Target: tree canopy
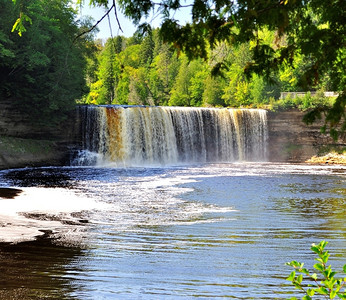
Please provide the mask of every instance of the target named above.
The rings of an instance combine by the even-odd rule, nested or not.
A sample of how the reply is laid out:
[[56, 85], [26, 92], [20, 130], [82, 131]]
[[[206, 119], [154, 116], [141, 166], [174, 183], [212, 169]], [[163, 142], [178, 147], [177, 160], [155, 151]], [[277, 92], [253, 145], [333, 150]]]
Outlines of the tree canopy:
[[[28, 116], [30, 120], [40, 126], [52, 125], [61, 121], [67, 111], [74, 107], [76, 98], [80, 98], [87, 89], [85, 78], [86, 57], [88, 50], [93, 45], [87, 41], [91, 36], [86, 36], [73, 43], [75, 37], [83, 28], [82, 24], [76, 24], [76, 12], [72, 9], [68, 0], [33, 0], [28, 2], [0, 0], [0, 100], [5, 99], [9, 100], [17, 110]], [[17, 26], [26, 29], [20, 36], [10, 30]], [[22, 21], [17, 20], [19, 14], [28, 16]]]
[[[306, 89], [323, 81], [328, 81], [328, 86], [330, 90], [339, 92], [339, 96], [332, 110], [323, 106], [318, 107], [307, 116], [306, 121], [311, 122], [322, 113], [326, 112], [326, 119], [332, 129], [338, 124], [342, 122], [342, 130], [346, 129], [345, 106], [346, 102], [345, 83], [346, 56], [345, 43], [346, 32], [344, 23], [346, 8], [346, 2], [342, 0], [277, 0], [273, 1], [263, 0], [240, 0], [236, 1], [222, 0], [193, 0], [189, 1], [173, 0], [154, 1], [150, 0], [117, 0], [118, 7], [113, 0], [113, 9], [119, 9], [137, 25], [142, 32], [150, 30], [149, 16], [161, 17], [160, 34], [164, 42], [169, 42], [180, 52], [184, 52], [190, 60], [198, 57], [206, 60], [210, 53], [209, 48], [214, 49], [224, 42], [233, 45], [239, 45], [245, 42], [252, 42], [250, 57], [242, 70], [249, 79], [254, 72], [269, 81], [272, 80], [273, 73], [279, 71], [280, 67], [284, 65], [294, 66], [296, 59], [303, 58], [306, 63], [299, 71], [297, 86]], [[275, 32], [275, 43], [269, 45], [259, 33], [266, 29]], [[183, 23], [178, 19], [179, 11], [189, 10], [191, 17], [190, 22]], [[227, 64], [221, 60], [214, 63], [213, 70], [214, 74], [227, 68]], [[108, 0], [90, 0], [89, 5], [102, 5], [107, 7]]]
[[[286, 88], [307, 90], [322, 86], [339, 94], [332, 108], [320, 103], [306, 115], [305, 121], [309, 123], [320, 117], [324, 113], [332, 135], [337, 138], [336, 126], [342, 131], [346, 131], [346, 96], [344, 71], [346, 67], [345, 39], [346, 33], [344, 22], [345, 18], [346, 4], [345, 0], [239, 0], [235, 1], [221, 0], [78, 0], [77, 3], [106, 7], [109, 14], [120, 10], [138, 26], [138, 30], [142, 35], [151, 31], [150, 20], [154, 18], [160, 18], [159, 38], [168, 45], [174, 47], [178, 55], [184, 54], [190, 62], [196, 58], [208, 61], [211, 74], [233, 74], [229, 87], [222, 87], [227, 93], [220, 95], [211, 89], [202, 97], [217, 97], [221, 103], [230, 104], [235, 101], [244, 102], [243, 96], [232, 89], [235, 85], [245, 93], [251, 95], [253, 88], [239, 83], [239, 78], [253, 79], [257, 75], [257, 86], [263, 77], [269, 84], [274, 82], [278, 73], [287, 83]], [[162, 64], [172, 54], [163, 51], [157, 58], [151, 53], [152, 41], [147, 40], [145, 48], [135, 44], [119, 54], [128, 64], [125, 69], [123, 64], [108, 65], [102, 64], [104, 68], [99, 71], [98, 78], [110, 75], [104, 87], [98, 91], [110, 99], [117, 97], [120, 102], [130, 95], [141, 95], [155, 101], [155, 93], [159, 91], [168, 102], [177, 103], [178, 97], [198, 92], [198, 86], [191, 93], [185, 84], [195, 82], [184, 60], [180, 64], [186, 70], [176, 73], [179, 84], [172, 85], [170, 78], [173, 74], [167, 74], [170, 66]], [[153, 87], [149, 88], [149, 80], [143, 80], [146, 70], [138, 68], [146, 62], [148, 66], [156, 63], [160, 66], [156, 75], [156, 83], [162, 85], [158, 90]], [[13, 27], [20, 34], [26, 30], [25, 23], [32, 23], [32, 17], [25, 5]], [[233, 49], [241, 48], [246, 43], [250, 46], [239, 61], [231, 60]], [[191, 17], [189, 21], [185, 23], [179, 19], [179, 12], [187, 10]], [[221, 55], [224, 44], [231, 52]], [[266, 31], [273, 33], [270, 43], [267, 39]], [[208, 78], [206, 83], [215, 88], [212, 78]], [[117, 45], [109, 45], [107, 51], [113, 52]], [[130, 56], [137, 51], [139, 58]], [[122, 71], [116, 77], [118, 67]], [[18, 5], [19, 0], [11, 0]], [[186, 78], [185, 74], [190, 74], [190, 78]], [[113, 91], [114, 85], [118, 89]]]

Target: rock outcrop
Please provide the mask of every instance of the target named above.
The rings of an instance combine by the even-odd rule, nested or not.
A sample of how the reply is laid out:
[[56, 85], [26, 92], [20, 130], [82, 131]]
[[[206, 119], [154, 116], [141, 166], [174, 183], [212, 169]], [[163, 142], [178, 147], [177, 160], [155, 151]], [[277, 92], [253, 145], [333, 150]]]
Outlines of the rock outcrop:
[[311, 125], [306, 125], [302, 120], [305, 113], [297, 110], [290, 110], [292, 111], [276, 112], [268, 112], [268, 152], [269, 160], [275, 162], [304, 162], [312, 157], [324, 152], [328, 152], [333, 149], [341, 149], [346, 147], [346, 141], [344, 137], [335, 142], [328, 134], [322, 134], [320, 129], [324, 124], [322, 120]]
[[67, 120], [56, 126], [36, 126], [32, 124], [27, 117], [15, 109], [9, 100], [7, 101], [1, 100], [0, 105], [0, 169], [34, 166], [55, 165], [60, 165], [65, 164], [68, 158], [69, 150], [74, 145], [76, 138], [75, 136], [76, 132], [75, 128], [76, 124], [76, 113], [73, 111]]

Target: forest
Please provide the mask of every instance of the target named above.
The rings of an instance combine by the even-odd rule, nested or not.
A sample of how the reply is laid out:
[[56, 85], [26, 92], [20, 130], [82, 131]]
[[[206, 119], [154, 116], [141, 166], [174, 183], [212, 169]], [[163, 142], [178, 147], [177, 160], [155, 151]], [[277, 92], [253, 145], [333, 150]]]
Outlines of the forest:
[[[322, 102], [326, 104], [334, 100], [323, 97], [323, 92], [313, 99], [309, 94], [303, 98], [279, 100], [281, 91], [294, 92], [303, 91], [300, 84], [302, 71], [310, 62], [301, 55], [297, 55], [293, 66], [285, 65], [276, 73], [272, 72], [270, 80], [254, 73], [248, 79], [244, 71], [251, 58], [251, 49], [253, 45], [249, 42], [232, 47], [226, 43], [220, 43], [214, 50], [209, 49], [208, 60], [197, 58], [190, 61], [185, 53], [178, 53], [176, 49], [160, 39], [159, 30], [155, 29], [142, 36], [137, 35], [127, 38], [120, 36], [108, 39], [104, 44], [100, 41], [95, 41], [96, 48], [93, 56], [88, 59], [86, 78], [90, 91], [81, 99], [81, 103], [94, 104], [162, 105], [175, 106], [238, 107], [289, 108], [294, 107], [305, 109]], [[308, 90], [328, 91], [331, 87], [327, 76], [318, 84], [308, 86]], [[263, 30], [258, 33], [269, 46], [273, 45], [276, 37], [274, 31]], [[213, 74], [213, 67], [221, 61], [225, 65], [224, 69], [217, 74]]]
[[[305, 120], [309, 123], [324, 112], [331, 128], [340, 123], [345, 131], [345, 47], [344, 29], [338, 1], [324, 7], [320, 0], [300, 1], [281, 1], [276, 6], [265, 7], [253, 6], [251, 1], [239, 1], [236, 9], [226, 1], [194, 1], [192, 5], [192, 22], [181, 26], [171, 17], [172, 12], [184, 6], [178, 1], [118, 1], [119, 8], [140, 27], [132, 37], [116, 36], [105, 41], [95, 39], [96, 30], [90, 31], [95, 21], [87, 18], [78, 20], [78, 8], [70, 0], [34, 0], [29, 2], [18, 0], [0, 0], [0, 100], [10, 100], [18, 110], [29, 115], [32, 120], [47, 124], [60, 122], [68, 111], [77, 104], [112, 104], [229, 107], [264, 107], [270, 109], [286, 109], [294, 107], [309, 111]], [[148, 24], [139, 22], [158, 4], [157, 12], [164, 16], [160, 28], [151, 28]], [[293, 98], [280, 99], [280, 92], [295, 92], [299, 91], [319, 91], [316, 97], [311, 97], [309, 93], [302, 98]], [[340, 94], [337, 98], [324, 98], [323, 91], [333, 91]], [[97, 0], [89, 3], [107, 7], [108, 1]], [[260, 0], [258, 5], [267, 5], [268, 1]]]

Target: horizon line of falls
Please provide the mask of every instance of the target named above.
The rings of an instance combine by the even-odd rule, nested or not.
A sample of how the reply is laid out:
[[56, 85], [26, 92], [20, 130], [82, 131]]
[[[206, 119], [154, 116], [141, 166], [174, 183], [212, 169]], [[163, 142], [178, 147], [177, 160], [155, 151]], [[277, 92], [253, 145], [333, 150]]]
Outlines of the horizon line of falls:
[[194, 163], [248, 161], [266, 161], [267, 123], [267, 111], [259, 109], [245, 109], [170, 107], [115, 106], [81, 106], [80, 112], [82, 131], [82, 149], [72, 164], [77, 165], [105, 165], [110, 164], [118, 167], [129, 166], [168, 165]]

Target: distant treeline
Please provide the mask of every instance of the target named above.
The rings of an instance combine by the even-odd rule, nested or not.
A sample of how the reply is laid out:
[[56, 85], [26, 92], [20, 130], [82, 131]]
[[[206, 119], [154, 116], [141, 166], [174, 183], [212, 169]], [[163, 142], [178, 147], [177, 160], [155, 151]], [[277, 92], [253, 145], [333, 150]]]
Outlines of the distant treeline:
[[[307, 67], [309, 60], [298, 54], [292, 65], [286, 65], [267, 79], [255, 74], [246, 77], [246, 69], [252, 61], [251, 54], [251, 43], [244, 43], [239, 46], [232, 47], [225, 43], [220, 43], [217, 48], [209, 52], [209, 60], [197, 59], [190, 61], [184, 53], [178, 51], [171, 45], [163, 43], [160, 38], [159, 31], [156, 29], [143, 36], [136, 34], [129, 38], [118, 36], [114, 38], [109, 38], [104, 44], [100, 41], [95, 41], [97, 50], [92, 57], [88, 59], [87, 80], [90, 91], [81, 101], [90, 104], [125, 104], [189, 106], [269, 107], [276, 107], [287, 106], [284, 100], [279, 100], [281, 91], [300, 91], [302, 78], [300, 76], [301, 70]], [[258, 34], [269, 46], [279, 42], [274, 31], [262, 30]], [[324, 81], [317, 86], [309, 86], [308, 89], [321, 89], [328, 90], [328, 76]], [[286, 43], [281, 37], [280, 43]], [[301, 106], [300, 102], [292, 106]]]

